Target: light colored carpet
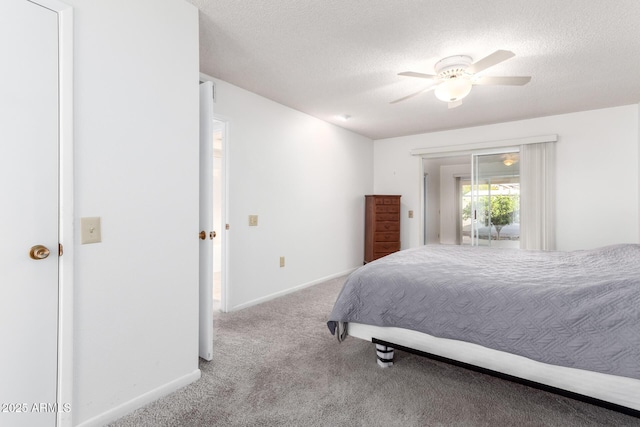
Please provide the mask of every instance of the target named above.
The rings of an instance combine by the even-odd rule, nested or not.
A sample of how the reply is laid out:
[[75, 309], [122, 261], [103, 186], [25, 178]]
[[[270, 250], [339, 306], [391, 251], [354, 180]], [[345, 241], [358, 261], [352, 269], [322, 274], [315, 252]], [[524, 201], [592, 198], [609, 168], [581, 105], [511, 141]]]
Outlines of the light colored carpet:
[[216, 313], [213, 362], [201, 362], [202, 379], [119, 420], [113, 426], [411, 426], [640, 426], [640, 419], [486, 375], [396, 350], [395, 366], [387, 369], [377, 368], [374, 345], [351, 337], [340, 345], [326, 328], [326, 320], [344, 280], [340, 278], [323, 283], [254, 307], [228, 314]]

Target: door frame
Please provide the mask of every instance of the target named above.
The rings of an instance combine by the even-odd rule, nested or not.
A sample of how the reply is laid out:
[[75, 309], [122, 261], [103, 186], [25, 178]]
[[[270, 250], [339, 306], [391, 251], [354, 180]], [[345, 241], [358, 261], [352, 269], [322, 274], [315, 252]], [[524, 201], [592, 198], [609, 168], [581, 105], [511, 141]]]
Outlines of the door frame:
[[72, 426], [73, 416], [73, 311], [74, 276], [74, 216], [73, 117], [73, 10], [71, 6], [59, 0], [25, 0], [51, 10], [58, 14], [58, 32], [59, 46], [58, 50], [59, 82], [59, 179], [58, 183], [59, 193], [59, 242], [63, 248], [63, 255], [58, 258], [59, 265], [58, 274], [58, 298], [57, 391], [57, 403], [59, 408], [71, 407], [71, 412], [59, 411], [55, 422], [58, 427]]

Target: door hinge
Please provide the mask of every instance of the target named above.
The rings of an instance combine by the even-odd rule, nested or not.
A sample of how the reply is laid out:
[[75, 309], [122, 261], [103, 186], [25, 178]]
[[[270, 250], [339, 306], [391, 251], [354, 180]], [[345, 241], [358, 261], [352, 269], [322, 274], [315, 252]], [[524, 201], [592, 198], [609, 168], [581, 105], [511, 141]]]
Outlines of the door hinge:
[[63, 254], [63, 246], [60, 242], [59, 244], [59, 256], [62, 256]]
[[228, 224], [226, 224], [225, 227], [226, 230], [229, 230], [230, 229], [230, 225]]

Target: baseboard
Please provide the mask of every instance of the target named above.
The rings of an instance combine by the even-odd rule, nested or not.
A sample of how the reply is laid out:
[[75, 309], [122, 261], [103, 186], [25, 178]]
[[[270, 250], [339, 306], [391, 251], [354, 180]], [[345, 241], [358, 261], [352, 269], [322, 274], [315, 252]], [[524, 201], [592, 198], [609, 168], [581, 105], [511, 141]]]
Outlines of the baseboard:
[[81, 423], [76, 427], [97, 427], [106, 425], [128, 414], [181, 388], [199, 379], [202, 372], [198, 369], [191, 373], [176, 379], [159, 387], [141, 395], [99, 415]]
[[317, 284], [343, 276], [346, 276], [354, 271], [359, 267], [355, 267], [345, 271], [327, 276], [281, 291], [259, 298], [250, 301], [233, 307], [228, 310], [231, 312], [236, 311], [260, 304], [274, 299], [303, 289]]

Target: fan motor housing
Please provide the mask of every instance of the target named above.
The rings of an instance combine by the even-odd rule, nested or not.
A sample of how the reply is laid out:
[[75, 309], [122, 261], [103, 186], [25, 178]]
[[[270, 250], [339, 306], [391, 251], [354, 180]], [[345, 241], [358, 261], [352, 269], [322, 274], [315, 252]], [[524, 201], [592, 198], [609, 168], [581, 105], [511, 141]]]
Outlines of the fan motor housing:
[[447, 57], [437, 62], [434, 67], [435, 72], [440, 79], [447, 79], [459, 77], [468, 73], [466, 71], [472, 63], [472, 58], [464, 55], [453, 56]]

